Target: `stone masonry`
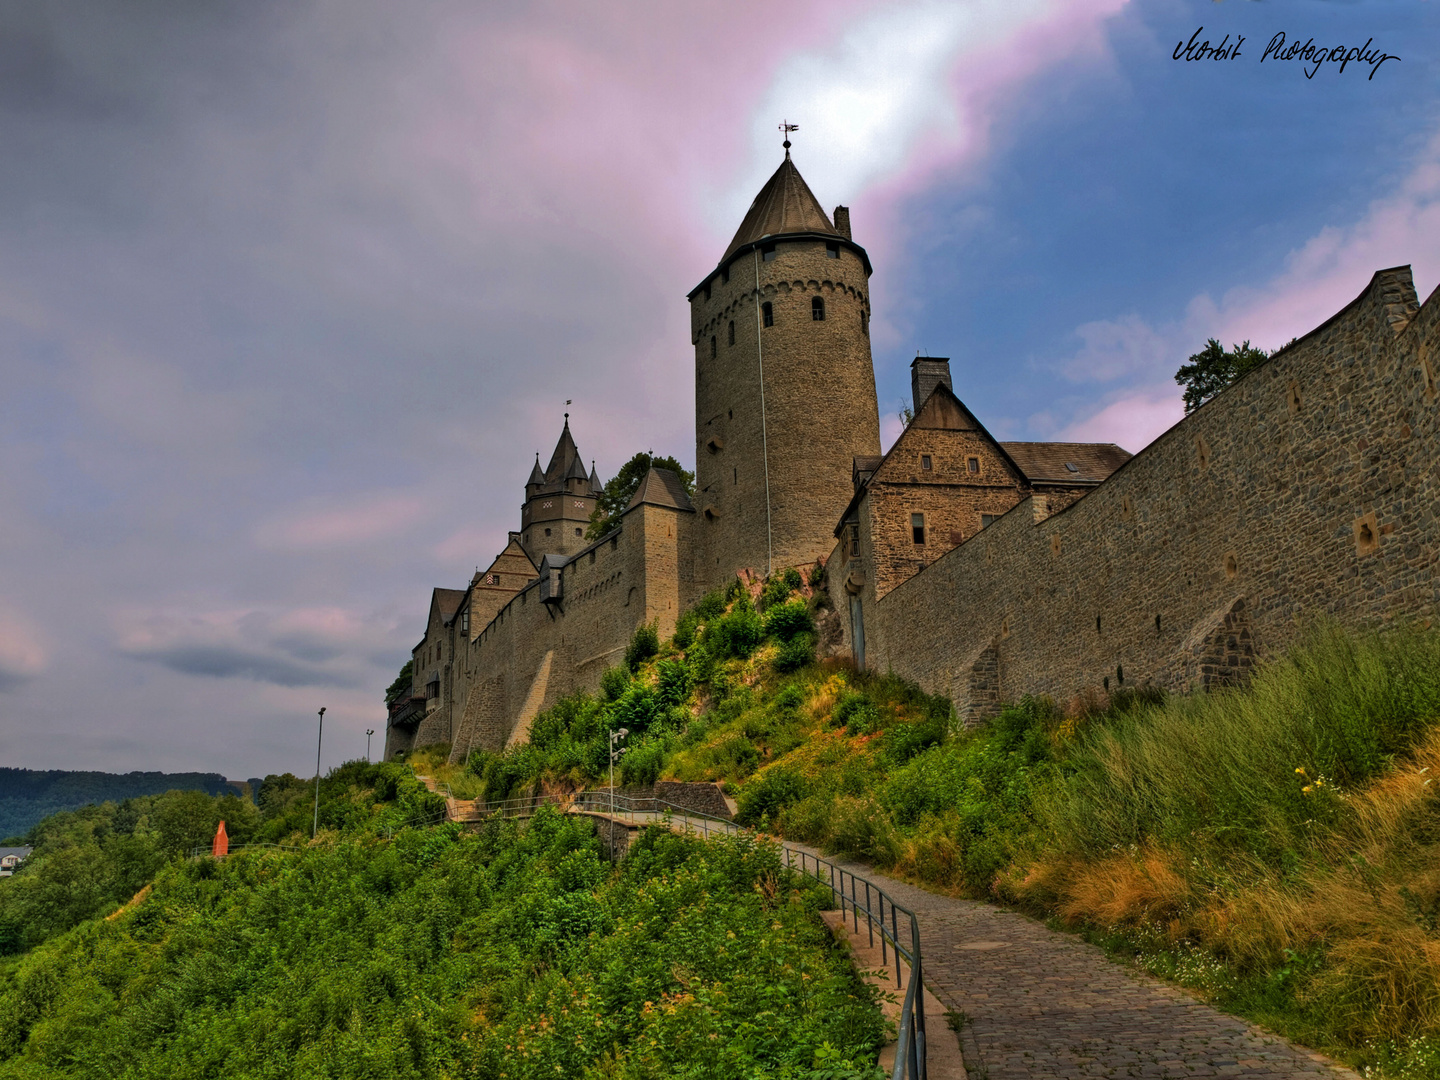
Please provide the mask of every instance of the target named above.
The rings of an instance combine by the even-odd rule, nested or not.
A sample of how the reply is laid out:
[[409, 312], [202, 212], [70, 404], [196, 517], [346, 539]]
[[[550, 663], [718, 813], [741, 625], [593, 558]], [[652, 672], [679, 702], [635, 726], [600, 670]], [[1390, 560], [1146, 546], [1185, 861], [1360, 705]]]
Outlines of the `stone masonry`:
[[1349, 625], [1384, 625], [1399, 619], [1433, 620], [1440, 605], [1440, 484], [1435, 461], [1440, 429], [1435, 363], [1440, 335], [1440, 301], [1418, 306], [1408, 266], [1379, 271], [1356, 301], [1177, 424], [1087, 495], [1055, 514], [1030, 499], [881, 597], [868, 580], [861, 595], [868, 667], [890, 670], [954, 698], [963, 717], [985, 664], [997, 663], [1001, 699], [1044, 693], [1063, 700], [1084, 690], [1150, 683], [1179, 691], [1236, 682], [1258, 657], [1282, 650], [1309, 616], [1325, 614]]

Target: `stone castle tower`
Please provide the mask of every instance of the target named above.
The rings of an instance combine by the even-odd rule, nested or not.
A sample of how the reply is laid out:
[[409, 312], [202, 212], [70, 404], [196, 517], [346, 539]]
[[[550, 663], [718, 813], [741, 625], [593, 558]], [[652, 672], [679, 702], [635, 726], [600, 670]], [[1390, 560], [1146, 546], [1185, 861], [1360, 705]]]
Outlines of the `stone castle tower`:
[[542, 471], [538, 456], [525, 487], [525, 501], [522, 507], [519, 540], [526, 553], [538, 565], [544, 555], [570, 556], [586, 546], [585, 533], [601, 487], [593, 466], [588, 474], [569, 429], [567, 412], [563, 429], [548, 466]]
[[762, 573], [813, 562], [833, 549], [835, 526], [852, 492], [852, 459], [880, 453], [878, 406], [869, 340], [869, 256], [850, 236], [848, 208], [836, 207], [832, 223], [791, 161], [787, 139], [785, 160], [758, 194], [716, 268], [689, 294], [696, 361], [696, 502], [695, 588], [701, 592], [728, 582], [743, 567]]

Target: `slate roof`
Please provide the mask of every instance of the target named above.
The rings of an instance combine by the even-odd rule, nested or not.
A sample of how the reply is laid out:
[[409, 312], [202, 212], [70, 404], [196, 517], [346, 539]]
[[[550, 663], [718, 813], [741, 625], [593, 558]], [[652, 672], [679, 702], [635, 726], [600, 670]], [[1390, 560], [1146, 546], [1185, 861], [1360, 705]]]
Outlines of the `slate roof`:
[[31, 853], [33, 849], [27, 846], [22, 846], [18, 847], [0, 847], [0, 858], [11, 856], [17, 856], [22, 859], [27, 858]]
[[449, 622], [457, 611], [466, 594], [466, 590], [434, 588], [434, 600], [441, 618], [442, 622]]
[[545, 472], [545, 481], [549, 483], [559, 482], [567, 477], [579, 458], [578, 450], [569, 429], [567, 417], [560, 437]]
[[823, 233], [846, 239], [833, 225], [793, 163], [787, 150], [785, 159], [757, 195], [721, 261], [743, 246], [767, 236], [798, 233]]
[[545, 475], [539, 464], [539, 457], [537, 451], [535, 463], [529, 478], [526, 483], [527, 487], [533, 485], [540, 485], [545, 483]]
[[1000, 444], [1031, 483], [1096, 484], [1106, 479], [1133, 455], [1114, 444], [1039, 442], [1005, 442]]
[[628, 505], [627, 510], [643, 504], [649, 504], [685, 510], [693, 510], [692, 504], [684, 489], [679, 477], [672, 471], [664, 468], [652, 467], [648, 472]]
[[592, 492], [597, 495], [603, 493], [603, 485], [598, 476], [593, 459], [592, 460], [592, 469], [589, 476], [589, 481]]

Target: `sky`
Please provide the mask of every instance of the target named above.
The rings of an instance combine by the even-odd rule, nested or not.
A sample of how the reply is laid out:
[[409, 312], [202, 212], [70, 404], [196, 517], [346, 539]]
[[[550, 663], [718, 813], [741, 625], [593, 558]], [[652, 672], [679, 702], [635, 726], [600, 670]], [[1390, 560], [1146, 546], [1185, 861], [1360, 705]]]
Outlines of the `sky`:
[[[793, 158], [823, 206], [850, 205], [855, 238], [871, 255], [872, 340], [885, 443], [894, 440], [915, 354], [951, 356], [956, 391], [998, 438], [1112, 441], [1136, 452], [1183, 415], [1174, 371], [1210, 337], [1272, 349], [1313, 328], [1358, 295], [1376, 269], [1409, 262], [1423, 298], [1440, 278], [1440, 3], [1295, 0], [844, 0], [684, 5], [658, 0], [380, 3], [369, 0], [205, 3], [0, 0], [0, 764], [30, 768], [212, 770], [234, 777], [313, 771], [318, 708], [325, 707], [324, 766], [381, 750], [384, 690], [423, 632], [432, 586], [461, 587], [504, 546], [536, 451], [548, 460], [567, 407], [580, 452], [607, 478], [639, 449], [693, 461], [693, 359], [685, 294], [713, 268], [758, 188], [781, 161], [779, 122], [797, 122]], [[1276, 34], [1395, 57], [1319, 65], [1263, 56]], [[1240, 49], [1227, 59], [1174, 59], [1194, 39]]]

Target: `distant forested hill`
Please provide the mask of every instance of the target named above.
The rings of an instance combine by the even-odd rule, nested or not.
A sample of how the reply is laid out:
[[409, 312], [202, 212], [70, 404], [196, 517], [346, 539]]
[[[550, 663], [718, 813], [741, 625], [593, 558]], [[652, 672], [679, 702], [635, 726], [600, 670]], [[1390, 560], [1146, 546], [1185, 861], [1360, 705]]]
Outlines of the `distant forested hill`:
[[163, 793], [172, 790], [200, 790], [212, 795], [237, 793], [219, 773], [194, 773], [132, 772], [125, 774], [79, 771], [0, 768], [0, 838], [19, 837], [49, 814], [90, 804]]

